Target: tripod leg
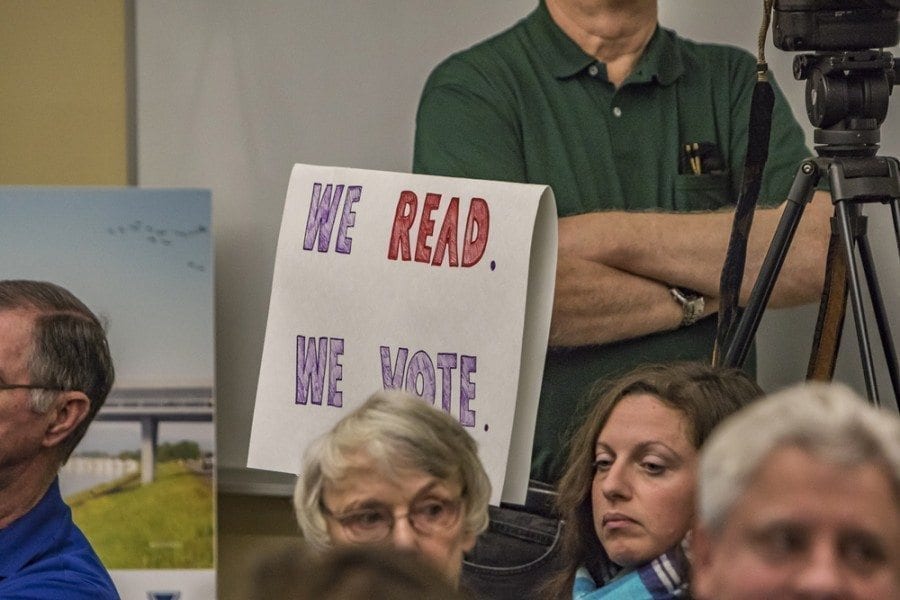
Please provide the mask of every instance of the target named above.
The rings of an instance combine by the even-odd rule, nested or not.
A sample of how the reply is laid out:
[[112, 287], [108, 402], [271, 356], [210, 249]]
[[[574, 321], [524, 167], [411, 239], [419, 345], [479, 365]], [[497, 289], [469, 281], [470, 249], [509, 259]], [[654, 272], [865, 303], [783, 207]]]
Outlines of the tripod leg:
[[864, 310], [862, 302], [858, 271], [856, 267], [854, 249], [858, 228], [862, 219], [857, 206], [844, 200], [835, 201], [838, 222], [847, 259], [848, 281], [862, 364], [869, 399], [875, 406], [880, 406], [875, 378], [874, 365], [872, 359]]
[[894, 198], [891, 202], [891, 210], [892, 214], [895, 237], [897, 242], [898, 250], [898, 256], [900, 256], [900, 207], [898, 207], [898, 199]]
[[729, 367], [741, 367], [745, 361], [765, 308], [807, 203], [811, 200], [814, 188], [820, 177], [820, 168], [814, 160], [808, 160], [801, 164], [789, 193], [785, 208], [763, 262], [746, 306], [724, 353], [723, 365]]
[[825, 280], [806, 377], [808, 380], [825, 381], [832, 380], [841, 337], [846, 309], [847, 293], [847, 280], [846, 257], [841, 246], [841, 237], [837, 229], [836, 219], [832, 218], [832, 232], [827, 253]]
[[889, 374], [895, 398], [900, 399], [900, 377], [898, 377], [898, 360], [880, 287], [876, 273], [872, 251], [867, 237], [864, 232], [858, 239], [861, 263], [865, 272], [867, 284], [872, 302], [872, 306], [881, 340]]

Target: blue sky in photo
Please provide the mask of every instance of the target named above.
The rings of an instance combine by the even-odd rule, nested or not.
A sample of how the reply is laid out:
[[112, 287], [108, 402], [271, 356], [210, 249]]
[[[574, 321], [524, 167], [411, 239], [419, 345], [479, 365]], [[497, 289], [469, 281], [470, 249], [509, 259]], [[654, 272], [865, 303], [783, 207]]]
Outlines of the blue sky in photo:
[[[213, 262], [210, 195], [207, 190], [147, 190], [134, 188], [0, 187], [0, 279], [20, 278], [52, 281], [72, 291], [106, 322], [117, 375], [116, 386], [212, 386], [214, 377]], [[114, 446], [107, 449], [134, 449], [138, 443], [137, 424], [95, 423], [92, 428]], [[160, 441], [191, 439], [192, 431], [209, 439], [200, 445], [212, 449], [212, 425], [161, 424]]]

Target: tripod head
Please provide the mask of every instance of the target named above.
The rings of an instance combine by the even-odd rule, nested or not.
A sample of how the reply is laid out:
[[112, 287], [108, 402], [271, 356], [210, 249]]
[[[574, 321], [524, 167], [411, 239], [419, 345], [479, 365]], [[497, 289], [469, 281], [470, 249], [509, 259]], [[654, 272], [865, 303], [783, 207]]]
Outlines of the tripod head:
[[794, 60], [794, 77], [799, 80], [806, 80], [806, 106], [809, 119], [814, 128], [815, 151], [822, 157], [850, 156], [863, 157], [876, 155], [880, 141], [880, 126], [887, 114], [889, 94], [896, 83], [895, 71], [900, 69], [900, 60], [894, 61], [890, 53], [873, 50], [799, 55]]
[[806, 80], [806, 107], [810, 122], [815, 127], [814, 138], [817, 153], [824, 157], [874, 157], [880, 144], [880, 126], [887, 114], [889, 96], [900, 72], [900, 59], [894, 60], [890, 53], [874, 49], [895, 45], [900, 39], [900, 0], [775, 0], [773, 37], [776, 47], [783, 50], [814, 50], [815, 54], [801, 54], [794, 59], [793, 71], [796, 80]]

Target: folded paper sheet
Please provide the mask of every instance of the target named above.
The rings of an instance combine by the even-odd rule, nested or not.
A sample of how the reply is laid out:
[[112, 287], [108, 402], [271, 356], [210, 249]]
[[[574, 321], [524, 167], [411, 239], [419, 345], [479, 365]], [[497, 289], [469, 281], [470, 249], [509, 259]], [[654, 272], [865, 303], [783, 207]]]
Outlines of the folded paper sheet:
[[524, 502], [552, 304], [557, 242], [556, 209], [551, 189], [544, 186], [302, 165], [296, 165], [291, 175], [277, 249], [272, 291], [249, 448], [248, 467], [298, 473], [304, 447], [380, 388], [406, 388], [455, 417], [478, 442], [480, 455], [494, 487], [492, 501]]

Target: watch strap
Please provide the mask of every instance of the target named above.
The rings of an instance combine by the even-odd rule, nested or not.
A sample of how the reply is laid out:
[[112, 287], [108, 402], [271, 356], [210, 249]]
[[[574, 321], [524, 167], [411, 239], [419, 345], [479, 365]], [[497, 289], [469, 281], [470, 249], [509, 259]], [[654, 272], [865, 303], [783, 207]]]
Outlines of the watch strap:
[[685, 327], [693, 324], [703, 317], [705, 306], [705, 301], [704, 297], [695, 291], [686, 288], [672, 287], [669, 292], [675, 300], [681, 305], [683, 312], [683, 317], [680, 326]]

